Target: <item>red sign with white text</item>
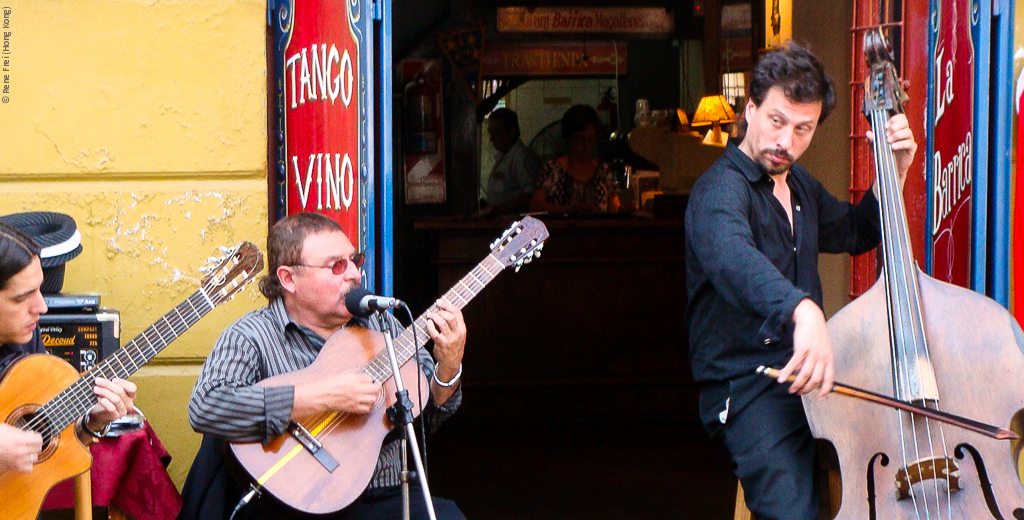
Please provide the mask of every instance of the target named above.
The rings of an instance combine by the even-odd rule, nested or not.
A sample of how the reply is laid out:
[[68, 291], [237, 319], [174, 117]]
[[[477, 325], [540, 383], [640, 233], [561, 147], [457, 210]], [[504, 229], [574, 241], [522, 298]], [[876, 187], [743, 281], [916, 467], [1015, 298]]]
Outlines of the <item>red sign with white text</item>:
[[358, 90], [360, 81], [359, 58], [360, 49], [351, 26], [351, 3], [344, 0], [320, 0], [319, 2], [297, 1], [294, 9], [292, 33], [284, 52], [283, 87], [285, 118], [285, 160], [287, 168], [286, 213], [313, 212], [325, 214], [340, 223], [353, 244], [359, 244], [363, 231], [359, 226], [359, 99]]
[[934, 81], [934, 100], [931, 108], [934, 144], [929, 166], [932, 172], [930, 200], [932, 251], [932, 277], [964, 287], [970, 287], [973, 174], [973, 148], [974, 52], [970, 21], [971, 4], [966, 0], [943, 0], [940, 4], [940, 22], [932, 61]]

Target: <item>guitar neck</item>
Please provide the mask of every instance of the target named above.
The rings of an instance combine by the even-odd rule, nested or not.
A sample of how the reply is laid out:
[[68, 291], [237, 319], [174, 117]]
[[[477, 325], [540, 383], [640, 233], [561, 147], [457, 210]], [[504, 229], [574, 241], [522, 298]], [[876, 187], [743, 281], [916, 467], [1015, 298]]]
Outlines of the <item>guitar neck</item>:
[[96, 378], [101, 377], [109, 380], [115, 378], [127, 379], [216, 306], [204, 289], [200, 289], [191, 295], [160, 319], [91, 370], [40, 408], [36, 414], [45, 418], [48, 425], [54, 433], [59, 432], [86, 414], [98, 402], [93, 390]]
[[[443, 298], [461, 310], [504, 269], [504, 265], [493, 255], [489, 255], [443, 295]], [[420, 316], [393, 341], [399, 366], [403, 365], [415, 356], [418, 351], [430, 339], [427, 329], [427, 314], [438, 312], [439, 308], [434, 303]], [[364, 372], [370, 375], [378, 382], [383, 382], [392, 377], [393, 373], [386, 348], [364, 367]]]

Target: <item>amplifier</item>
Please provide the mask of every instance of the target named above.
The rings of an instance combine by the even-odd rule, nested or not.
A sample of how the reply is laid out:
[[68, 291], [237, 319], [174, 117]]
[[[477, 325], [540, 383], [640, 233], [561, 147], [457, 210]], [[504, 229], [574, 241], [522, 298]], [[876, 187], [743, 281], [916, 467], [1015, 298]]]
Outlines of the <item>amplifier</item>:
[[45, 314], [40, 316], [39, 326], [42, 343], [49, 353], [62, 358], [83, 373], [92, 369], [98, 363], [120, 348], [120, 320], [119, 311], [112, 309], [100, 308], [96, 312], [73, 314]]
[[100, 295], [78, 294], [59, 294], [43, 294], [44, 301], [49, 309], [47, 313], [96, 313], [100, 304]]

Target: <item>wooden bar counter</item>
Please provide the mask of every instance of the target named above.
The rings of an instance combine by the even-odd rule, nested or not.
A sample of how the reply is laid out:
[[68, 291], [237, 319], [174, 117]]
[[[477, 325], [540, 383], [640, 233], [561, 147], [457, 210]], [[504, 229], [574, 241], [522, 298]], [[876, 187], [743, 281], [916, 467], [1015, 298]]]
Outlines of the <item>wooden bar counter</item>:
[[[676, 419], [696, 417], [696, 394], [688, 363], [684, 315], [686, 303], [683, 220], [614, 216], [577, 219], [539, 216], [551, 233], [540, 257], [517, 272], [507, 268], [464, 309], [468, 332], [463, 378], [466, 390], [463, 407], [455, 417], [465, 421], [504, 422]], [[490, 244], [509, 226], [513, 218], [486, 220], [424, 220], [416, 223], [414, 235], [431, 244], [431, 264], [436, 267], [437, 295], [445, 292], [488, 254]]]

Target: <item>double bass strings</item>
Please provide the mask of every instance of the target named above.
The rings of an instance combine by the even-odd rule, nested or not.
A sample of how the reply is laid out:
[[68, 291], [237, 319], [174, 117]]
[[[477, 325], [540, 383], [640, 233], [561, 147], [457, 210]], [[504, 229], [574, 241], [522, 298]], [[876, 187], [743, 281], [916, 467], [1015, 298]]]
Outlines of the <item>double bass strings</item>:
[[[885, 261], [887, 302], [889, 309], [889, 332], [895, 396], [908, 403], [918, 397], [925, 405], [931, 389], [934, 406], [938, 407], [937, 392], [933, 383], [929, 389], [923, 379], [932, 368], [920, 318], [920, 306], [913, 304], [920, 301], [913, 262], [910, 258], [909, 235], [895, 158], [884, 136], [888, 114], [885, 108], [876, 108], [871, 111], [871, 122], [875, 138], [873, 148], [881, 194], [882, 218], [886, 241], [882, 246]], [[900, 411], [895, 415], [900, 434], [902, 467], [911, 474], [908, 452], [912, 451], [914, 461], [921, 461], [923, 448], [934, 461], [936, 449], [933, 440], [931, 420], [926, 416], [919, 427], [917, 414]], [[915, 510], [920, 516], [922, 503], [926, 519], [931, 517], [930, 500], [920, 500], [914, 486], [908, 488]], [[941, 516], [942, 495], [938, 479], [932, 479], [936, 513]], [[944, 459], [949, 460], [943, 427], [937, 424]], [[950, 517], [952, 504], [949, 494], [949, 475], [947, 471], [945, 506]], [[921, 446], [919, 428], [927, 441], [927, 446]], [[896, 75], [887, 67], [884, 73], [891, 78]], [[920, 466], [916, 465], [917, 478], [921, 479]], [[909, 422], [909, 432], [905, 426], [905, 422]]]

